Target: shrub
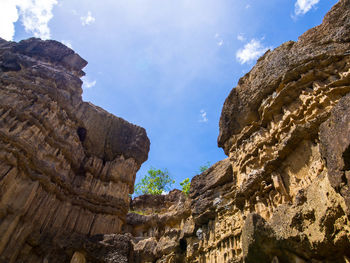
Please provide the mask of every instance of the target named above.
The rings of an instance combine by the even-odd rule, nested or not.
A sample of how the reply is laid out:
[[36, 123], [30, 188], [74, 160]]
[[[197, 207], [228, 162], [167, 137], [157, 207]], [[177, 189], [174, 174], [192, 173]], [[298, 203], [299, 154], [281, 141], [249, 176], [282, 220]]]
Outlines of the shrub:
[[208, 162], [204, 165], [199, 167], [199, 172], [202, 173], [206, 171], [210, 166], [210, 162]]
[[137, 195], [148, 194], [159, 195], [166, 191], [170, 190], [171, 185], [175, 183], [175, 182], [169, 175], [169, 173], [166, 168], [164, 171], [151, 167], [148, 171], [146, 175], [142, 178], [140, 182], [136, 184], [135, 188], [135, 192]]
[[189, 178], [187, 178], [181, 182], [180, 183], [180, 184], [182, 188], [182, 192], [186, 195], [190, 194], [189, 193], [191, 183], [190, 182]]

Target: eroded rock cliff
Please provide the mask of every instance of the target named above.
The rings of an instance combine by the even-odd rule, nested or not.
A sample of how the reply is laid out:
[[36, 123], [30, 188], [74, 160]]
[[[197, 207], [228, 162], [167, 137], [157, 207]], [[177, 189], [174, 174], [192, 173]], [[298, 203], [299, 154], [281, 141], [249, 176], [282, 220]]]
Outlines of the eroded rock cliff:
[[94, 254], [93, 250], [100, 250], [104, 246], [96, 235], [120, 233], [125, 220], [129, 205], [129, 195], [133, 190], [136, 173], [142, 163], [148, 158], [149, 142], [145, 130], [112, 115], [98, 107], [83, 101], [80, 77], [84, 75], [82, 68], [88, 63], [73, 51], [57, 41], [42, 41], [38, 39], [29, 39], [17, 43], [0, 40], [0, 262], [68, 262], [75, 251], [87, 250]]

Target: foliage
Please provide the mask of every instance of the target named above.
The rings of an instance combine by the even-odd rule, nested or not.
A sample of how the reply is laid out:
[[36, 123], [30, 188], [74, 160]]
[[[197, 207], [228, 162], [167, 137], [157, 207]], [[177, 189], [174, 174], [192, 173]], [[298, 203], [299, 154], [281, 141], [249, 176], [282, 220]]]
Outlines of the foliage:
[[151, 167], [148, 171], [146, 175], [142, 178], [140, 182], [136, 184], [135, 191], [136, 195], [148, 194], [159, 195], [166, 191], [170, 190], [171, 185], [175, 183], [175, 182], [169, 175], [169, 173], [166, 168], [164, 171]]
[[207, 162], [206, 164], [199, 167], [199, 172], [202, 173], [206, 171], [210, 166], [210, 162]]
[[187, 178], [181, 182], [180, 183], [180, 184], [182, 188], [182, 192], [187, 195], [189, 194], [190, 187], [191, 183], [189, 179], [190, 178]]
[[142, 215], [146, 215], [146, 213], [142, 211], [130, 210], [129, 209], [129, 213], [132, 213]]

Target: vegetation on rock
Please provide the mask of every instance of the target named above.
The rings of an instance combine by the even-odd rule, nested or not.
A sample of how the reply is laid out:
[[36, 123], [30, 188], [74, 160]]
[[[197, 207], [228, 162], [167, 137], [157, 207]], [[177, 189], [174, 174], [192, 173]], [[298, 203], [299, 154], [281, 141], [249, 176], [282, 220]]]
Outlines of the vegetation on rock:
[[175, 181], [171, 178], [167, 169], [166, 168], [163, 172], [162, 170], [151, 167], [148, 171], [146, 175], [142, 178], [140, 182], [136, 184], [135, 191], [136, 195], [149, 194], [158, 195], [162, 194], [162, 193], [170, 190], [171, 185], [175, 183]]
[[206, 164], [199, 167], [199, 172], [202, 173], [206, 171], [210, 166], [210, 162], [207, 162]]
[[189, 193], [189, 189], [190, 190], [191, 183], [189, 179], [190, 178], [187, 178], [181, 182], [180, 183], [180, 184], [182, 188], [182, 192], [186, 195], [190, 194]]
[[146, 215], [146, 213], [142, 211], [133, 210], [129, 210], [128, 214], [129, 213], [131, 213], [141, 215]]

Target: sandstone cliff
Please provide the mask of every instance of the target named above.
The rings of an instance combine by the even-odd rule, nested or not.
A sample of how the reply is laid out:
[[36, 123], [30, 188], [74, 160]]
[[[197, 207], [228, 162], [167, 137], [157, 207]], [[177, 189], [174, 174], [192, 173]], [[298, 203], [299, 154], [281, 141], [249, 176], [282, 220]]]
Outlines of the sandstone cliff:
[[82, 68], [88, 63], [70, 49], [56, 41], [42, 41], [38, 39], [29, 39], [17, 43], [0, 40], [0, 262], [68, 262], [74, 251], [81, 249], [89, 243], [85, 238], [100, 234], [119, 233], [126, 219], [129, 203], [129, 193], [132, 193], [136, 173], [142, 163], [148, 158], [149, 142], [145, 130], [112, 115], [98, 107], [83, 101], [80, 77], [84, 75]]
[[350, 0], [340, 0], [325, 17], [322, 24], [304, 33], [297, 42], [290, 41], [262, 56], [252, 70], [242, 78], [226, 99], [221, 116], [218, 143], [229, 156], [192, 179], [189, 197], [175, 189], [166, 196], [141, 196], [131, 201], [128, 215], [129, 202], [128, 193], [132, 192], [136, 171], [147, 157], [149, 143], [144, 130], [81, 100], [81, 70], [87, 63], [71, 50], [57, 42], [32, 39], [17, 43], [0, 41], [0, 262], [135, 262], [169, 263], [182, 262], [206, 263], [237, 262], [350, 262]]

